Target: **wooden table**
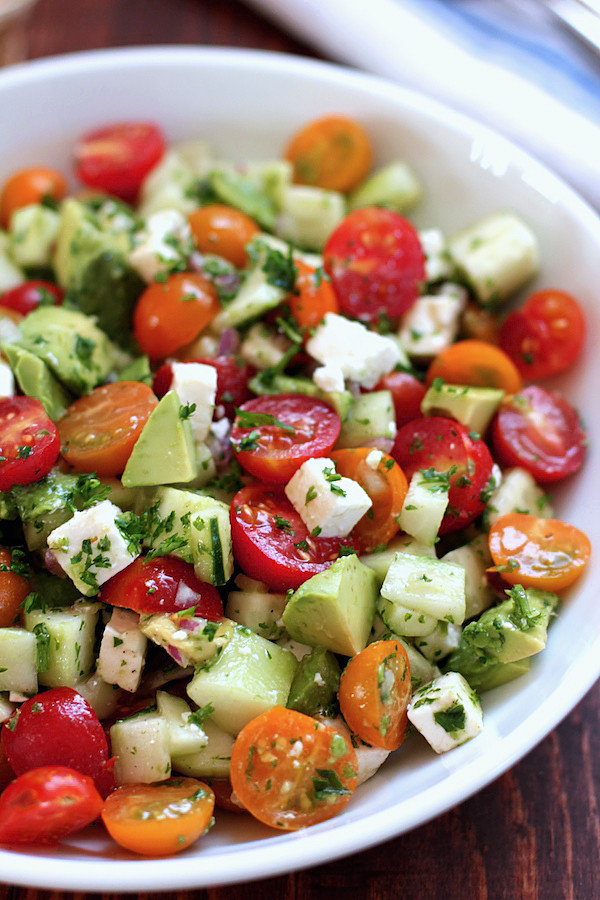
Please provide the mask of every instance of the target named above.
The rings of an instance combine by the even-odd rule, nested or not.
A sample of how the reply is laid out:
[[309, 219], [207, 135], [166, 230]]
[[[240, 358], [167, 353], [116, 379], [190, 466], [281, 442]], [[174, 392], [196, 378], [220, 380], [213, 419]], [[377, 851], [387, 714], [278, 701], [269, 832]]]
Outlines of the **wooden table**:
[[[568, 718], [517, 766], [471, 799], [437, 819], [397, 839], [347, 859], [253, 884], [195, 892], [197, 900], [234, 900], [251, 897], [292, 900], [347, 900], [348, 896], [381, 900], [411, 896], [420, 900], [558, 900], [562, 898], [593, 900], [600, 897], [600, 819], [598, 813], [600, 773], [600, 684], [596, 686]], [[29, 55], [33, 58], [71, 51], [114, 46], [154, 44], [202, 44], [243, 46], [315, 56], [311, 48], [300, 44], [235, 0], [40, 0], [30, 24]], [[49, 900], [72, 895], [0, 886], [0, 900]], [[191, 900], [192, 893], [179, 892], [179, 900]]]

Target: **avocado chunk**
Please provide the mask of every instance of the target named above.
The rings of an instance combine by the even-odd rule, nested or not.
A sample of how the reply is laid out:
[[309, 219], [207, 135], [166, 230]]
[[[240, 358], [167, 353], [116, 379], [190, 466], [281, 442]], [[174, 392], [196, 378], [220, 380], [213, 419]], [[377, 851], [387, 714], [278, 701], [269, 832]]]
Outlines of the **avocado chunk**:
[[450, 417], [462, 424], [470, 430], [484, 435], [491, 420], [501, 403], [505, 392], [501, 389], [441, 383], [434, 381], [424, 396], [421, 403], [421, 412], [425, 415]]
[[18, 513], [22, 521], [25, 539], [29, 550], [33, 551], [45, 548], [48, 535], [73, 516], [74, 508], [72, 504], [78, 476], [52, 471], [44, 478], [27, 486], [14, 486], [13, 496], [17, 506]]
[[221, 201], [241, 210], [269, 231], [273, 231], [276, 220], [276, 206], [272, 198], [266, 194], [259, 180], [233, 170], [215, 169], [209, 176], [211, 186]]
[[144, 355], [135, 358], [120, 370], [119, 375], [119, 381], [136, 381], [144, 383], [151, 387], [153, 383], [153, 378], [149, 358]]
[[104, 203], [96, 204], [96, 210], [91, 204], [71, 197], [66, 199], [61, 205], [59, 227], [57, 236], [53, 264], [59, 284], [68, 291], [78, 285], [82, 273], [90, 262], [106, 252], [120, 253], [124, 256], [131, 249], [132, 241], [133, 219], [128, 220], [125, 215], [125, 229], [115, 228], [103, 212]]
[[44, 360], [15, 343], [6, 345], [3, 349], [20, 387], [24, 394], [35, 398], [41, 402], [50, 418], [55, 422], [62, 416], [73, 399], [68, 392], [53, 375]]
[[502, 682], [497, 670], [500, 665], [512, 665], [540, 652], [546, 645], [548, 624], [560, 600], [556, 594], [516, 585], [508, 593], [508, 598], [499, 604], [484, 611], [476, 621], [470, 623], [464, 628], [459, 645], [448, 658], [443, 670], [460, 672], [477, 691]]
[[377, 575], [353, 554], [337, 560], [327, 569], [304, 582], [291, 597], [283, 614], [283, 620], [287, 631], [293, 639], [311, 646], [319, 646], [346, 656], [353, 656], [366, 646], [373, 620], [378, 590]]
[[131, 332], [133, 310], [140, 295], [146, 286], [145, 282], [127, 263], [121, 255], [112, 251], [106, 251], [90, 261], [82, 271], [76, 284], [71, 287], [68, 294], [69, 301], [84, 313], [95, 317], [99, 326], [113, 340], [123, 346], [128, 347], [132, 345]]
[[340, 681], [341, 671], [340, 666], [334, 654], [330, 651], [322, 647], [315, 647], [300, 660], [297, 672], [293, 679], [287, 703], [287, 707], [312, 716], [320, 715], [335, 716], [338, 711], [336, 699]]
[[198, 670], [187, 688], [188, 695], [200, 708], [211, 702], [214, 710], [210, 717], [216, 725], [231, 734], [237, 734], [250, 720], [274, 706], [286, 704], [297, 663], [292, 653], [261, 637], [243, 626], [235, 626], [232, 638], [215, 661], [207, 666]]
[[44, 361], [61, 383], [77, 394], [85, 394], [104, 381], [115, 365], [115, 349], [105, 333], [99, 329], [91, 318], [80, 312], [61, 306], [47, 307], [38, 307], [23, 320], [19, 345]]
[[198, 467], [193, 436], [189, 419], [180, 417], [181, 403], [176, 391], [169, 391], [161, 399], [149, 417], [132, 451], [122, 476], [122, 484], [127, 487], [149, 486], [192, 481], [198, 474]]

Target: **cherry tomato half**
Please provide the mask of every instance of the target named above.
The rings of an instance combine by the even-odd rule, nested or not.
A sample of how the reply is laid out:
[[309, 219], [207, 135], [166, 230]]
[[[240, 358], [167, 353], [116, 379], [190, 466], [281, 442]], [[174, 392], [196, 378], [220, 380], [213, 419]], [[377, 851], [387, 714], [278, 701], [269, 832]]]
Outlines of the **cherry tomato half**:
[[492, 424], [492, 443], [499, 462], [505, 467], [518, 466], [526, 469], [540, 485], [556, 483], [581, 468], [585, 456], [586, 436], [576, 412], [563, 397], [538, 385], [530, 385], [514, 396], [505, 399]]
[[193, 778], [173, 777], [164, 782], [155, 784], [126, 784], [116, 789], [107, 799], [102, 810], [102, 819], [112, 838], [120, 845], [133, 852], [146, 856], [165, 856], [177, 853], [188, 847], [206, 832], [211, 825], [214, 806], [214, 794], [208, 785]]
[[341, 427], [341, 422], [337, 413], [323, 401], [303, 395], [283, 394], [271, 396], [260, 396], [243, 404], [235, 420], [231, 433], [231, 442], [238, 461], [249, 473], [266, 482], [277, 484], [287, 483], [297, 469], [309, 458], [327, 456], [337, 440]]
[[61, 305], [65, 293], [56, 284], [42, 280], [29, 280], [0, 295], [0, 306], [17, 311], [23, 315], [26, 315], [41, 305]]
[[294, 318], [301, 328], [308, 330], [320, 324], [327, 312], [337, 313], [339, 309], [338, 301], [329, 279], [321, 270], [318, 274], [315, 269], [302, 261], [296, 259], [295, 264], [297, 272], [295, 289], [289, 298], [289, 307]]
[[219, 255], [238, 268], [244, 268], [248, 265], [247, 245], [260, 231], [259, 226], [247, 215], [236, 208], [222, 204], [208, 204], [191, 213], [188, 218], [189, 223], [196, 245], [202, 253]]
[[104, 796], [110, 791], [114, 782], [108, 758], [108, 747], [105, 732], [93, 709], [84, 697], [71, 688], [61, 687], [47, 690], [25, 701], [4, 725], [1, 732], [2, 745], [11, 766], [17, 775], [41, 766], [65, 765], [91, 777], [94, 781], [99, 792]]
[[352, 538], [329, 538], [313, 537], [283, 492], [272, 490], [264, 484], [253, 484], [241, 489], [233, 499], [230, 512], [234, 554], [244, 572], [250, 576], [265, 583], [274, 591], [286, 591], [291, 588], [296, 589], [307, 579], [330, 566], [339, 557], [342, 546], [358, 552], [358, 543]]
[[324, 267], [329, 275], [342, 312], [347, 315], [365, 321], [377, 322], [382, 316], [395, 321], [415, 303], [425, 276], [424, 255], [418, 232], [409, 221], [388, 209], [377, 207], [364, 207], [351, 212], [332, 232], [324, 247]]
[[0, 627], [8, 627], [13, 624], [20, 606], [31, 589], [29, 582], [24, 576], [10, 570], [12, 559], [12, 555], [9, 549], [5, 547], [0, 547]]
[[26, 396], [0, 398], [0, 491], [6, 491], [17, 485], [26, 485], [45, 477], [56, 462], [60, 448], [60, 440], [56, 425], [51, 421], [39, 400]]
[[41, 203], [44, 199], [61, 200], [66, 193], [67, 183], [64, 177], [57, 171], [42, 167], [35, 167], [20, 171], [11, 176], [5, 183], [0, 194], [0, 224], [5, 228], [9, 227], [12, 214], [18, 209], [33, 204]]
[[162, 132], [156, 125], [149, 123], [126, 123], [108, 126], [90, 132], [81, 137], [75, 148], [75, 166], [78, 178], [88, 187], [99, 189], [120, 198], [126, 202], [133, 202], [136, 198], [144, 178], [162, 157], [165, 149], [165, 141]]
[[402, 743], [407, 723], [407, 710], [411, 695], [410, 667], [406, 651], [398, 641], [384, 640], [372, 643], [349, 660], [341, 676], [339, 698], [341, 712], [351, 731], [366, 743], [392, 751], [397, 749]]
[[468, 385], [503, 389], [506, 393], [514, 393], [520, 390], [522, 383], [521, 377], [511, 358], [500, 348], [482, 341], [474, 340], [464, 340], [452, 344], [435, 358], [427, 371], [426, 382], [428, 387], [437, 377], [450, 384]]
[[522, 308], [509, 314], [501, 327], [499, 337], [500, 346], [510, 356], [524, 378], [535, 380], [556, 374], [570, 367], [580, 355], [583, 347], [586, 327], [584, 315], [577, 300], [568, 293], [557, 290], [546, 290], [531, 294]]
[[343, 192], [348, 192], [360, 183], [367, 175], [371, 165], [372, 157], [371, 141], [366, 131], [358, 122], [341, 116], [329, 116], [306, 124], [291, 138], [285, 151], [285, 158], [292, 162], [294, 170], [294, 180], [298, 183]]
[[483, 512], [486, 501], [482, 494], [488, 484], [492, 472], [493, 460], [485, 442], [458, 423], [446, 418], [432, 416], [413, 421], [399, 429], [392, 453], [409, 481], [415, 472], [432, 470], [449, 474], [449, 503], [438, 533], [445, 534], [464, 527], [470, 523]]
[[136, 441], [147, 420], [158, 402], [151, 389], [142, 383], [124, 381], [101, 386], [72, 403], [57, 424], [61, 443], [61, 453], [68, 463], [83, 472], [94, 472], [106, 476], [121, 475]]
[[266, 825], [286, 831], [295, 830], [322, 822], [339, 813], [349, 801], [356, 786], [358, 765], [356, 753], [349, 740], [335, 729], [299, 712], [281, 707], [273, 707], [249, 722], [238, 735], [232, 749], [230, 776], [235, 793], [247, 810]]
[[113, 606], [122, 607], [144, 613], [175, 613], [195, 606], [196, 615], [216, 622], [223, 614], [223, 607], [220, 595], [216, 588], [199, 580], [196, 576], [192, 565], [176, 557], [165, 556], [154, 559], [139, 557], [126, 568], [109, 579], [101, 588], [99, 599], [103, 602]]
[[56, 765], [33, 768], [21, 775], [9, 784], [0, 797], [0, 843], [32, 843], [51, 844], [93, 822], [99, 815], [103, 805], [103, 801], [91, 778], [69, 767]]
[[590, 541], [585, 534], [575, 527], [560, 520], [540, 518], [529, 514], [510, 513], [497, 519], [489, 532], [489, 544], [491, 555], [504, 580], [509, 583], [551, 591], [559, 591], [569, 586], [581, 575], [587, 564], [591, 553]]

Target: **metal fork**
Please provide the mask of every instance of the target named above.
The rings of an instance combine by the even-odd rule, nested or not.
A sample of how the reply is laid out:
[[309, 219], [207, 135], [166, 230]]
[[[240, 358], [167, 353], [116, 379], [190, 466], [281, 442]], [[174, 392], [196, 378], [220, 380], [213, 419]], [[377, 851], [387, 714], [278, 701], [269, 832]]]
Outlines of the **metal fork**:
[[545, 0], [544, 5], [566, 26], [596, 52], [600, 54], [600, 0]]

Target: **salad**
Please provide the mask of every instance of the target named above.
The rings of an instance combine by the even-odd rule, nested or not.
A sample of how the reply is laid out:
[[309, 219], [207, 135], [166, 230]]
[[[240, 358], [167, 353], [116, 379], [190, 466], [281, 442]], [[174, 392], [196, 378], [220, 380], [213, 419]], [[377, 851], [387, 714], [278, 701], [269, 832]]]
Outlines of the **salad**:
[[[135, 853], [152, 856], [182, 851], [209, 829], [216, 803], [286, 832], [335, 816], [409, 735], [442, 754], [475, 737], [484, 726], [480, 694], [524, 674], [544, 645], [562, 593], [582, 574], [590, 555], [590, 541], [577, 527], [553, 517], [548, 488], [577, 472], [585, 459], [586, 435], [575, 409], [543, 381], [577, 363], [586, 328], [578, 301], [560, 287], [540, 290], [513, 306], [541, 265], [537, 241], [527, 223], [510, 210], [497, 210], [451, 234], [417, 229], [409, 219], [424, 190], [416, 172], [402, 159], [377, 169], [369, 136], [359, 122], [332, 115], [307, 124], [289, 139], [280, 159], [243, 163], [219, 158], [206, 140], [170, 146], [155, 123], [115, 124], [82, 136], [64, 173], [42, 168], [17, 171], [0, 193], [0, 766], [0, 843], [53, 842], [101, 817], [113, 840]], [[72, 164], [80, 186], [67, 187]]]

